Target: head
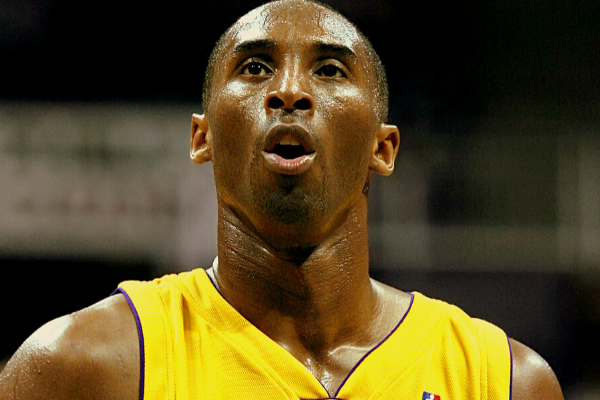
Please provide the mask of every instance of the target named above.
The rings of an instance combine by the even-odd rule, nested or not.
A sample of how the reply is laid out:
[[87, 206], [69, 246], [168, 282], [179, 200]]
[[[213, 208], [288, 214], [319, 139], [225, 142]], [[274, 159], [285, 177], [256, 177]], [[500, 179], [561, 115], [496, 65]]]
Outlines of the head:
[[[378, 54], [369, 40], [357, 27], [344, 16], [332, 8], [328, 5], [315, 0], [305, 0], [327, 9], [345, 21], [350, 26], [352, 26], [360, 38], [366, 50], [369, 57], [370, 71], [372, 75], [373, 90], [376, 96], [376, 100], [377, 112], [382, 123], [387, 121], [389, 102], [389, 93], [385, 69]], [[207, 66], [204, 79], [202, 96], [203, 108], [206, 110], [209, 106], [216, 64], [222, 50], [225, 46], [230, 32], [237, 26], [234, 24], [222, 35], [215, 45], [210, 55]], [[278, 2], [276, 0], [270, 2]]]
[[192, 116], [191, 158], [196, 164], [212, 160], [220, 209], [229, 209], [246, 225], [262, 236], [272, 233], [274, 241], [285, 239], [304, 247], [315, 244], [359, 207], [366, 217], [366, 188], [372, 171], [388, 176], [392, 172], [399, 145], [399, 130], [385, 123], [387, 112], [387, 90], [383, 68], [371, 45], [352, 23], [338, 13], [318, 3], [304, 0], [282, 0], [265, 4], [240, 18], [219, 40], [209, 62], [204, 91], [204, 114]]

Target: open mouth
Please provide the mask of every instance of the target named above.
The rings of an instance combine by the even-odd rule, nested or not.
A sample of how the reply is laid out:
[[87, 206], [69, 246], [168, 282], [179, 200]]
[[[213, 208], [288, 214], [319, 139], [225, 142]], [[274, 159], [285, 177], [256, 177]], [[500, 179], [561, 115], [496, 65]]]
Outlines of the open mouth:
[[269, 133], [263, 153], [267, 168], [276, 173], [288, 175], [295, 175], [300, 174], [308, 170], [312, 164], [316, 153], [311, 145], [312, 140], [310, 134], [303, 127], [296, 125], [286, 125], [282, 124], [273, 128]]
[[304, 156], [309, 154], [301, 144], [297, 141], [293, 139], [289, 138], [284, 138], [281, 142], [276, 144], [271, 151], [273, 153], [281, 157], [281, 158], [289, 160]]

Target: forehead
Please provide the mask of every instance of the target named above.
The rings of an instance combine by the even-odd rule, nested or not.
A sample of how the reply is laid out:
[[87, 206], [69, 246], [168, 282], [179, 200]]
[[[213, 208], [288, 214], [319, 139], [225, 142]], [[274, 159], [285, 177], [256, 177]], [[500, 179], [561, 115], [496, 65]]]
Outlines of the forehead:
[[271, 39], [277, 42], [284, 42], [288, 41], [294, 44], [308, 44], [316, 42], [345, 46], [356, 51], [362, 42], [357, 31], [351, 23], [333, 11], [312, 2], [293, 0], [284, 0], [266, 4], [250, 12], [238, 20], [231, 30], [226, 47], [231, 47], [242, 42], [264, 39]]

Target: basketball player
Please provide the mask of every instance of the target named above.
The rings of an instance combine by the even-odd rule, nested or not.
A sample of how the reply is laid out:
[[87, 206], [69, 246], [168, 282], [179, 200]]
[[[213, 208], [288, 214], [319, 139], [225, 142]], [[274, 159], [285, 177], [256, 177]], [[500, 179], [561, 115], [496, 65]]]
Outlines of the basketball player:
[[[339, 13], [307, 0], [284, 0], [260, 6], [237, 21], [217, 44], [209, 63], [203, 97], [205, 113], [192, 118], [191, 160], [198, 164], [212, 161], [218, 201], [218, 257], [209, 271], [200, 269], [150, 282], [124, 282], [114, 296], [86, 309], [48, 323], [32, 335], [14, 355], [0, 378], [1, 399], [351, 399], [562, 399], [561, 389], [551, 369], [540, 356], [487, 322], [471, 318], [457, 308], [416, 293], [405, 293], [368, 278], [367, 205], [370, 174], [392, 174], [400, 140], [398, 128], [386, 123], [387, 95], [385, 76], [378, 57], [365, 37]], [[202, 18], [195, 21], [201, 34]]]

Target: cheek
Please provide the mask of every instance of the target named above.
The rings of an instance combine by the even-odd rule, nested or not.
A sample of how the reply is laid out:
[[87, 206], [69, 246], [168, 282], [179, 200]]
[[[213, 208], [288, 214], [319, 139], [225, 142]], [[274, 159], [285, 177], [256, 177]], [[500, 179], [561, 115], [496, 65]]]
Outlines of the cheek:
[[[331, 134], [328, 138], [332, 142], [328, 144], [331, 151], [332, 167], [340, 171], [348, 179], [360, 181], [365, 181], [367, 174], [372, 140], [377, 129], [378, 121], [376, 114], [373, 109], [371, 100], [360, 91], [356, 89], [337, 93], [333, 96], [329, 96], [327, 101], [322, 104], [322, 117], [323, 123], [327, 124]], [[352, 171], [352, 176], [347, 175]]]
[[256, 131], [263, 119], [260, 111], [258, 93], [250, 94], [242, 89], [240, 85], [234, 82], [222, 88], [212, 100], [210, 110], [210, 126], [213, 137], [213, 156], [218, 164], [222, 159], [229, 164], [234, 159], [239, 159], [251, 154], [252, 148], [251, 143], [256, 137]]
[[247, 176], [247, 170], [252, 159], [254, 146], [253, 141], [256, 140], [258, 127], [260, 127], [263, 119], [258, 109], [256, 95], [248, 95], [243, 93], [237, 85], [231, 84], [221, 89], [219, 94], [214, 96], [211, 100], [209, 119], [212, 136], [212, 146], [213, 166], [216, 182], [223, 188], [235, 188], [245, 180], [239, 178]]

